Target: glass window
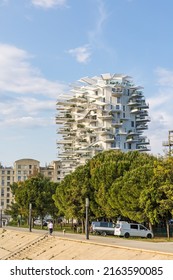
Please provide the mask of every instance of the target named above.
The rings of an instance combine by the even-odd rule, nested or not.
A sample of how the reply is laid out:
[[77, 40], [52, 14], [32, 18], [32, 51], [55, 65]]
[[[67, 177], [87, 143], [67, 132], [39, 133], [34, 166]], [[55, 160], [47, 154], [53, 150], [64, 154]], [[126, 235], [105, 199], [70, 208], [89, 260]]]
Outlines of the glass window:
[[140, 230], [146, 230], [146, 228], [142, 225], [140, 225]]
[[1, 188], [1, 196], [4, 196], [4, 188]]
[[120, 97], [117, 97], [117, 103], [121, 103]]
[[138, 225], [134, 224], [131, 224], [130, 227], [132, 229], [138, 229]]

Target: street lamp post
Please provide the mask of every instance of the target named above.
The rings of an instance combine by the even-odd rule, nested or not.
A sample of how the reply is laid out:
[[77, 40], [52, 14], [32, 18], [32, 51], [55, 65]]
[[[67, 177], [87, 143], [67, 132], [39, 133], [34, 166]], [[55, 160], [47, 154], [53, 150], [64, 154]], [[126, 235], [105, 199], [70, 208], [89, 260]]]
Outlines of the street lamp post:
[[0, 206], [0, 228], [2, 228], [2, 206]]
[[87, 197], [85, 202], [86, 210], [86, 222], [85, 229], [86, 235], [86, 239], [89, 239], [89, 221], [88, 216], [89, 204], [89, 200]]
[[32, 205], [33, 204], [29, 203], [29, 230], [31, 233], [32, 229], [31, 225], [32, 223]]

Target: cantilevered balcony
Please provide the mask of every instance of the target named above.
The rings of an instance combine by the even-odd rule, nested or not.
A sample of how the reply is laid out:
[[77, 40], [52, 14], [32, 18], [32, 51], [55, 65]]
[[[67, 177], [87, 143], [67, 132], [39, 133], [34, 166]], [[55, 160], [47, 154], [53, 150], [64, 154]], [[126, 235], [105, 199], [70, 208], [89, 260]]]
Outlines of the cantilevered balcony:
[[57, 132], [57, 133], [62, 134], [68, 134], [72, 131], [68, 128], [64, 128], [64, 126], [62, 129], [62, 127], [58, 129]]
[[131, 113], [132, 114], [136, 114], [140, 113], [140, 108], [131, 108], [130, 114]]
[[101, 140], [106, 143], [111, 143], [115, 141], [114, 137], [112, 136], [107, 136]]
[[111, 126], [114, 127], [121, 127], [123, 123], [123, 121], [120, 121], [120, 119], [115, 120], [114, 118], [112, 122], [111, 121]]
[[121, 135], [127, 135], [127, 132], [123, 129], [119, 129], [119, 130], [118, 134]]
[[140, 133], [135, 130], [130, 130], [126, 133], [128, 134], [126, 135], [130, 137], [140, 135], [138, 134]]
[[60, 105], [65, 107], [68, 106], [66, 107], [72, 106], [76, 106], [76, 103], [74, 102], [63, 101], [59, 101], [58, 100], [57, 105]]
[[112, 96], [115, 97], [121, 97], [123, 93], [123, 92], [122, 88], [118, 87], [114, 87], [116, 88], [112, 88]]
[[150, 140], [145, 136], [139, 136], [138, 146], [139, 145], [149, 145], [150, 144]]
[[127, 106], [139, 107], [141, 104], [141, 102], [136, 100], [130, 100], [127, 104]]
[[62, 118], [63, 119], [56, 119], [56, 124], [65, 124], [66, 121]]
[[64, 124], [66, 122], [71, 122], [75, 121], [72, 117], [72, 115], [68, 113], [64, 114], [60, 114], [56, 116], [56, 123], [59, 124]]
[[98, 118], [102, 119], [103, 120], [112, 120], [113, 116], [111, 114], [107, 113], [103, 113], [103, 114], [98, 116]]
[[150, 117], [146, 116], [148, 117], [144, 116], [145, 117], [140, 116], [142, 117], [136, 117], [136, 123], [141, 123], [145, 122], [143, 123], [150, 122], [151, 121]]
[[126, 140], [126, 143], [138, 143], [140, 141], [138, 139], [134, 137], [130, 137], [128, 136]]
[[61, 140], [57, 141], [57, 144], [72, 144], [73, 142], [72, 138], [71, 140]]
[[148, 129], [148, 126], [146, 125], [138, 125], [140, 126], [136, 126], [136, 130], [144, 130]]
[[118, 146], [113, 146], [115, 147], [110, 147], [109, 150], [115, 150], [120, 151], [122, 149]]
[[146, 151], [144, 152], [149, 151], [151, 150], [151, 148], [149, 145], [148, 147], [144, 145], [141, 145], [137, 146], [136, 150], [142, 152]]
[[140, 108], [144, 109], [148, 109], [149, 108], [149, 104], [143, 101], [140, 105]]
[[111, 129], [107, 129], [105, 128], [100, 131], [99, 130], [99, 134], [102, 136], [107, 135], [114, 135], [113, 130]]

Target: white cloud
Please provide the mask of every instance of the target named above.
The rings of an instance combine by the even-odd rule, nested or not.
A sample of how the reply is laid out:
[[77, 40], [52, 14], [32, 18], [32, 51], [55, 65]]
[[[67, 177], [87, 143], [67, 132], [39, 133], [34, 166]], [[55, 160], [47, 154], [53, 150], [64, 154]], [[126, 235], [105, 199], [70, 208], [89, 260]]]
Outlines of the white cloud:
[[81, 63], [87, 63], [89, 61], [91, 54], [90, 47], [87, 45], [86, 45], [76, 48], [68, 50], [68, 53], [75, 57], [78, 62]]
[[0, 101], [0, 114], [4, 116], [7, 116], [12, 118], [16, 116], [22, 115], [28, 113], [26, 114], [33, 115], [38, 115], [41, 113], [47, 114], [46, 113], [46, 112], [50, 112], [54, 110], [55, 110], [56, 105], [54, 100], [40, 100], [35, 98], [27, 97], [16, 97], [16, 98], [7, 102], [4, 102], [4, 99], [1, 103]]
[[[49, 124], [51, 118], [55, 115], [56, 104], [56, 100], [59, 94], [64, 92], [67, 88], [67, 86], [63, 84], [45, 79], [37, 68], [33, 67], [31, 63], [32, 56], [25, 51], [14, 46], [2, 44], [0, 44], [0, 98], [0, 126], [17, 125], [19, 124], [24, 126], [27, 122], [31, 126], [42, 125], [44, 126]], [[44, 121], [46, 117], [48, 121]]]
[[34, 67], [30, 64], [31, 55], [30, 55], [25, 51], [14, 46], [2, 44], [0, 44], [0, 69], [4, 69], [0, 71], [0, 92], [11, 92], [23, 94], [29, 93], [38, 94], [49, 96], [53, 98], [57, 97], [58, 93], [63, 92], [66, 86], [57, 82], [52, 82], [48, 80], [43, 77], [38, 69]]
[[156, 72], [156, 73], [158, 77], [158, 83], [159, 85], [168, 87], [172, 88], [173, 86], [173, 71], [170, 71], [164, 68], [160, 67], [158, 67], [155, 72]]
[[102, 0], [97, 0], [96, 2], [97, 8], [97, 12], [95, 26], [93, 26], [92, 31], [91, 29], [88, 33], [89, 39], [89, 43], [91, 46], [100, 48], [101, 47], [103, 48], [104, 43], [103, 39], [100, 39], [101, 35], [102, 35], [103, 31], [104, 24], [108, 16], [104, 3]]
[[22, 117], [10, 118], [9, 118], [4, 121], [4, 125], [7, 126], [13, 126], [11, 127], [17, 126], [19, 128], [31, 128], [44, 127], [52, 125], [53, 123], [51, 119], [49, 119], [42, 117], [41, 117], [23, 116]]
[[39, 7], [44, 8], [52, 8], [56, 6], [65, 6], [66, 4], [66, 0], [31, 0], [32, 4]]
[[173, 129], [172, 118], [172, 112], [173, 114], [172, 107], [172, 100], [173, 92], [172, 94], [173, 82], [173, 72], [163, 68], [160, 67], [155, 70], [158, 90], [153, 97], [148, 99], [150, 107], [149, 110], [149, 114], [151, 118], [151, 123], [149, 123], [149, 131], [147, 132], [149, 139], [150, 137], [152, 152], [156, 154], [157, 153], [163, 154], [165, 147], [163, 147], [162, 142], [167, 140], [168, 136], [168, 131]]
[[95, 3], [95, 7], [97, 7], [96, 12], [97, 13], [96, 18], [95, 26], [93, 26], [92, 30], [88, 32], [88, 44], [84, 45], [85, 46], [80, 46], [73, 49], [68, 50], [68, 53], [75, 57], [78, 63], [86, 63], [90, 61], [92, 54], [93, 49], [102, 47], [103, 48], [107, 51], [110, 51], [110, 49], [104, 46], [103, 45], [103, 40], [100, 40], [99, 37], [101, 36], [104, 24], [108, 16], [104, 4], [105, 3], [101, 0], [97, 0]]

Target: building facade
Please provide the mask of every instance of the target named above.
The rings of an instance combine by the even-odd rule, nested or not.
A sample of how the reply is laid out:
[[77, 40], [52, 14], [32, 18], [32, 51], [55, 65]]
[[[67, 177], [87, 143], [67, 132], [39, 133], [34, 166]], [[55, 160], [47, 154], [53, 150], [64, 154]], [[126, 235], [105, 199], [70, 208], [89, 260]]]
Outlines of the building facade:
[[61, 161], [61, 165], [59, 171], [62, 178], [69, 173], [75, 170], [77, 166], [84, 164], [95, 155], [100, 152], [113, 149], [127, 152], [132, 150], [144, 152], [150, 150], [149, 146], [149, 140], [142, 133], [149, 128], [147, 124], [150, 120], [148, 113], [149, 106], [146, 102], [143, 93], [143, 87], [134, 85], [131, 77], [123, 75], [106, 73], [98, 77], [87, 78], [89, 77], [81, 78], [79, 81], [66, 96], [61, 96], [57, 103], [57, 108], [58, 114], [56, 118], [56, 122], [58, 126], [58, 134], [59, 138], [57, 142], [57, 146], [59, 150], [58, 157]]
[[4, 214], [4, 210], [14, 201], [14, 198], [11, 192], [10, 185], [14, 183], [15, 182], [24, 181], [30, 176], [38, 172], [42, 174], [46, 177], [50, 178], [51, 181], [56, 182], [60, 181], [58, 170], [59, 170], [59, 161], [54, 161], [50, 164], [48, 166], [42, 167], [40, 166], [40, 162], [36, 160], [32, 159], [21, 159], [14, 162], [14, 166], [12, 167], [4, 167], [0, 164], [0, 209]]

